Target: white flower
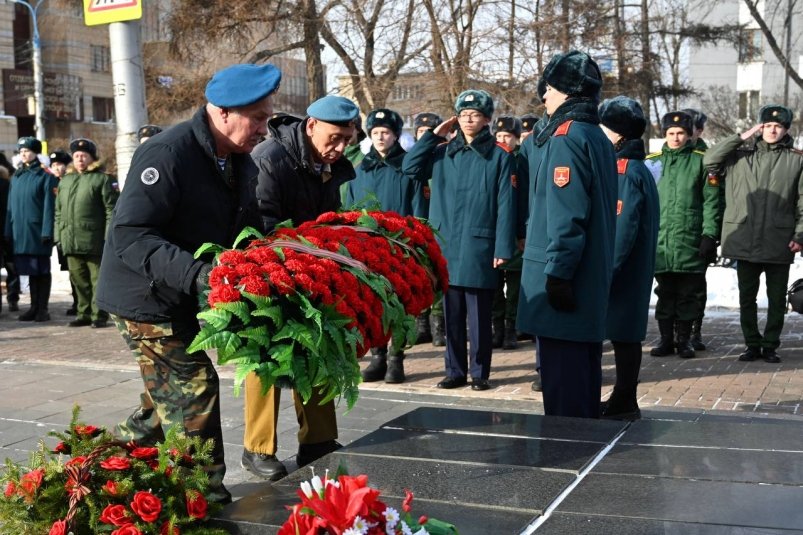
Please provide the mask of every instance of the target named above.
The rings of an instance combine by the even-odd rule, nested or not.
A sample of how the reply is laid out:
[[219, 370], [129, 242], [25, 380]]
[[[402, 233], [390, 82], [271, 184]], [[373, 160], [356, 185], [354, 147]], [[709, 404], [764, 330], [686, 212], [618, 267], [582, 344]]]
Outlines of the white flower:
[[323, 493], [324, 486], [319, 476], [314, 476], [311, 481], [312, 487], [319, 496], [323, 498], [324, 494]]
[[366, 532], [362, 531], [352, 528], [347, 528], [343, 533], [343, 535], [365, 535]]
[[406, 523], [407, 522], [403, 521], [401, 522], [401, 526], [402, 534], [405, 535], [413, 535], [412, 531]]
[[391, 507], [387, 507], [383, 513], [385, 518], [387, 528], [394, 528], [399, 521], [400, 517], [398, 511]]
[[312, 487], [310, 483], [306, 481], [302, 481], [300, 485], [303, 492], [307, 498], [311, 498], [312, 496]]
[[359, 516], [357, 516], [354, 520], [352, 528], [348, 528], [354, 530], [355, 534], [364, 535], [368, 533], [369, 527], [368, 523], [364, 519]]
[[413, 534], [414, 535], [429, 535], [429, 534], [424, 527], [421, 527], [418, 531]]

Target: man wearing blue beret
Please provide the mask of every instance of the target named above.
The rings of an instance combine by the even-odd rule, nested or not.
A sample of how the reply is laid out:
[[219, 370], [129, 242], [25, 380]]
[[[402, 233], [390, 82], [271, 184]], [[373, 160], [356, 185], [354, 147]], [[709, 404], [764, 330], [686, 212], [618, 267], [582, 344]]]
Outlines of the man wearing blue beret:
[[273, 112], [273, 95], [278, 89], [282, 73], [273, 65], [234, 65], [216, 73], [206, 87], [206, 103], [190, 118], [137, 147], [124, 188], [114, 210], [102, 258], [97, 296], [98, 307], [111, 313], [120, 332], [139, 362], [145, 386], [141, 407], [115, 429], [118, 437], [145, 445], [164, 440], [164, 431], [177, 424], [187, 435], [214, 440], [213, 463], [208, 469], [210, 489], [206, 499], [222, 503], [231, 502], [231, 496], [222, 484], [225, 471], [220, 415], [219, 382], [214, 366], [205, 352], [186, 353], [186, 348], [200, 330], [197, 318], [199, 299], [207, 289], [212, 255], [192, 256], [205, 243], [231, 244], [245, 226], [259, 226], [254, 193], [257, 169], [249, 154], [267, 133], [267, 121]]
[[[515, 162], [509, 150], [498, 145], [489, 128], [494, 107], [490, 94], [482, 90], [466, 90], [459, 95], [455, 104], [456, 114], [430, 131], [424, 133], [405, 158], [403, 172], [424, 181], [431, 175], [430, 222], [438, 231], [439, 241], [448, 264], [450, 283], [443, 302], [446, 330], [445, 378], [437, 384], [437, 388], [450, 389], [466, 386], [470, 373], [472, 390], [484, 391], [490, 388], [489, 379], [492, 353], [491, 316], [493, 296], [498, 282], [497, 268], [512, 257], [515, 249], [516, 219], [514, 188]], [[447, 143], [445, 137], [455, 124], [460, 124], [455, 137]], [[466, 323], [470, 340], [470, 368]]]
[[[352, 163], [343, 155], [358, 122], [359, 108], [346, 97], [330, 95], [313, 102], [307, 109], [307, 117], [279, 116], [268, 121], [268, 138], [257, 146], [252, 155], [258, 168], [258, 179], [256, 194], [264, 232], [271, 233], [278, 223], [290, 219], [295, 226], [313, 220], [323, 213], [339, 209], [341, 205], [340, 186], [356, 176]], [[245, 426], [242, 465], [256, 475], [269, 480], [279, 479], [287, 474], [286, 467], [276, 458], [278, 413], [281, 389], [273, 387], [263, 396], [260, 379], [253, 373], [245, 379]], [[322, 396], [316, 391], [305, 406], [294, 390], [294, 402], [299, 424], [297, 465], [303, 466], [341, 447], [336, 440], [338, 434], [334, 403], [330, 401], [321, 405]]]

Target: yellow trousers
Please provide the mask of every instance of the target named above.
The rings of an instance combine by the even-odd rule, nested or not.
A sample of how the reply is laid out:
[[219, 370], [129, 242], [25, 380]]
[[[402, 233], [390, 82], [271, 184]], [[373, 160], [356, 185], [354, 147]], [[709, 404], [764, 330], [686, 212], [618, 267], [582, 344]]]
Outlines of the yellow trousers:
[[[245, 428], [244, 433], [244, 446], [247, 451], [275, 456], [277, 449], [277, 429], [281, 389], [273, 387], [263, 396], [261, 392], [262, 385], [257, 375], [253, 373], [247, 376], [245, 382], [244, 413]], [[320, 405], [323, 396], [316, 391], [305, 406], [302, 402], [300, 396], [293, 390], [294, 403], [299, 425], [298, 438], [299, 444], [312, 444], [334, 440], [338, 437], [336, 415], [333, 401]]]

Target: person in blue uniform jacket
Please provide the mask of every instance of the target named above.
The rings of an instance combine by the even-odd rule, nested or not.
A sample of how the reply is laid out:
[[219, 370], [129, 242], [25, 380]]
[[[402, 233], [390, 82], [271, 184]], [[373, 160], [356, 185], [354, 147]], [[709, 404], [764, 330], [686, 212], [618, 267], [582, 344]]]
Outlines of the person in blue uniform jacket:
[[[348, 183], [346, 206], [360, 206], [395, 212], [404, 216], [428, 217], [428, 200], [424, 196], [424, 183], [407, 176], [402, 171], [402, 165], [406, 152], [398, 142], [403, 126], [403, 120], [397, 112], [389, 109], [377, 109], [369, 113], [366, 120], [366, 131], [372, 142], [372, 148], [356, 169], [356, 178]], [[375, 382], [383, 379], [387, 383], [403, 383], [405, 379], [403, 364], [404, 356], [403, 349], [391, 348], [391, 355], [388, 360], [388, 347], [371, 348], [372, 359], [368, 367], [362, 371], [362, 377], [365, 382]]]
[[545, 68], [542, 78], [545, 82], [544, 102], [549, 121], [534, 137], [534, 145], [539, 148], [540, 165], [530, 180], [530, 199], [518, 316], [518, 329], [536, 336], [536, 348], [540, 358], [545, 414], [599, 418], [601, 379], [601, 359], [612, 271], [615, 234], [617, 193], [616, 157], [612, 146], [599, 127], [598, 106], [602, 80], [598, 66], [586, 53], [571, 51], [554, 57]]
[[[513, 177], [515, 173], [513, 156], [497, 144], [489, 128], [494, 106], [490, 93], [480, 90], [466, 90], [459, 95], [455, 104], [455, 115], [421, 137], [405, 158], [403, 171], [424, 181], [431, 176], [430, 221], [439, 234], [439, 242], [449, 266], [449, 288], [444, 298], [447, 347], [445, 359], [446, 377], [436, 386], [447, 389], [465, 386], [470, 372], [473, 390], [488, 390], [491, 361], [491, 315], [493, 295], [498, 281], [497, 267], [512, 257], [515, 249], [516, 217]], [[466, 316], [471, 349], [471, 365], [469, 370], [466, 334]], [[455, 124], [459, 124], [457, 135], [447, 143], [445, 137]]]
[[655, 262], [660, 209], [657, 188], [651, 174], [644, 164], [645, 148], [641, 138], [647, 125], [640, 103], [623, 95], [603, 102], [599, 109], [602, 130], [614, 146], [617, 155], [618, 197], [613, 272], [609, 301], [607, 323], [607, 337], [613, 343], [616, 368], [616, 382], [611, 396], [603, 406], [603, 418], [634, 419], [641, 417], [637, 401], [637, 385], [642, 356], [642, 343], [646, 334]]

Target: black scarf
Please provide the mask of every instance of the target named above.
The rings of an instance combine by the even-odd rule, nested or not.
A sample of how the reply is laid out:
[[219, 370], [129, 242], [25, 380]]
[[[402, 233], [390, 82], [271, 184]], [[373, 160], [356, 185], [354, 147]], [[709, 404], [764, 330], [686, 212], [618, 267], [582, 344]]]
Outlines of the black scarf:
[[473, 149], [479, 154], [486, 158], [496, 143], [495, 137], [491, 135], [489, 127], [485, 127], [473, 140], [470, 144], [466, 143], [466, 139], [462, 131], [458, 131], [456, 136], [448, 144], [446, 152], [449, 157], [451, 157], [458, 152], [465, 149]]
[[542, 146], [554, 133], [559, 126], [569, 120], [594, 124], [599, 124], [598, 107], [598, 102], [593, 99], [585, 97], [572, 97], [565, 101], [555, 112], [549, 119], [546, 125], [537, 135], [534, 142], [538, 146]]
[[643, 139], [636, 139], [624, 140], [618, 148], [616, 153], [617, 159], [623, 159], [644, 160], [646, 155]]
[[400, 172], [406, 151], [402, 147], [398, 140], [389, 150], [386, 157], [383, 159], [373, 146], [363, 159], [360, 165], [363, 170], [370, 171], [379, 166], [386, 165]]

